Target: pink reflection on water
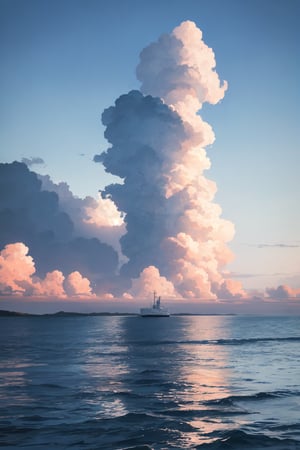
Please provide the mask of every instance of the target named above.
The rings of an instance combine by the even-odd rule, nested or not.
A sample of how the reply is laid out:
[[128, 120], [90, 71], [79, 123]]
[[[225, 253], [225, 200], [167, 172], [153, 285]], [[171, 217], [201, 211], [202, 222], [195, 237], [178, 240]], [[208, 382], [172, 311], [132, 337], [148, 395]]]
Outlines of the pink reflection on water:
[[233, 368], [229, 365], [230, 357], [228, 347], [217, 345], [217, 340], [230, 338], [228, 327], [224, 327], [224, 317], [209, 316], [200, 317], [190, 317], [185, 326], [185, 336], [181, 346], [183, 357], [183, 364], [179, 366], [180, 370], [177, 378], [184, 390], [176, 393], [179, 402], [175, 409], [185, 412], [185, 421], [196, 431], [181, 432], [180, 444], [181, 448], [190, 448], [195, 445], [216, 441], [215, 433], [225, 429], [230, 430], [239, 428], [241, 424], [240, 417], [236, 420], [241, 411], [232, 406], [219, 404], [219, 400], [233, 394], [230, 388]]

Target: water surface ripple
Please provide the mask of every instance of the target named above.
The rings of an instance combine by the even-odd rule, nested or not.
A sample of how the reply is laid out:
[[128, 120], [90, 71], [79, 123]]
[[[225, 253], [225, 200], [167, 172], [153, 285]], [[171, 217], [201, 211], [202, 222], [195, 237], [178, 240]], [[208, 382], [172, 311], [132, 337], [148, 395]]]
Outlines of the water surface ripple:
[[212, 316], [175, 316], [160, 318], [82, 316], [78, 317], [0, 317], [0, 447], [10, 449], [85, 449], [89, 450], [140, 449], [226, 449], [257, 450], [266, 448], [278, 450], [300, 448], [300, 317]]

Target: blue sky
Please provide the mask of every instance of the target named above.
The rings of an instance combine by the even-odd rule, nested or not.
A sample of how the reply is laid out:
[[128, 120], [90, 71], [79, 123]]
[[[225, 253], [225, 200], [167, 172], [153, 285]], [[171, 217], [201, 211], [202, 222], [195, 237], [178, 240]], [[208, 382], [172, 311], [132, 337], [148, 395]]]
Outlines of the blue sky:
[[235, 273], [247, 288], [261, 288], [285, 283], [300, 288], [300, 274], [299, 143], [300, 57], [298, 48], [300, 40], [300, 4], [298, 0], [172, 0], [132, 1], [128, 0], [94, 1], [1, 0], [0, 49], [1, 66], [0, 77], [1, 101], [1, 162], [9, 162], [27, 157], [41, 157], [45, 162], [45, 166], [34, 166], [34, 170], [51, 176], [54, 182], [66, 181], [77, 196], [95, 195], [112, 179], [98, 164], [92, 163], [93, 156], [107, 148], [101, 123], [101, 112], [113, 103], [118, 96], [139, 87], [135, 72], [141, 50], [164, 33], [168, 33], [184, 20], [193, 20], [203, 32], [204, 40], [215, 51], [219, 76], [228, 81], [229, 87], [224, 99], [216, 106], [204, 106], [202, 113], [204, 119], [212, 125], [216, 136], [216, 141], [208, 151], [213, 166], [206, 176], [216, 181], [218, 188], [216, 199], [223, 209], [223, 216], [235, 223], [236, 235], [230, 246], [236, 256], [235, 262], [227, 268]]

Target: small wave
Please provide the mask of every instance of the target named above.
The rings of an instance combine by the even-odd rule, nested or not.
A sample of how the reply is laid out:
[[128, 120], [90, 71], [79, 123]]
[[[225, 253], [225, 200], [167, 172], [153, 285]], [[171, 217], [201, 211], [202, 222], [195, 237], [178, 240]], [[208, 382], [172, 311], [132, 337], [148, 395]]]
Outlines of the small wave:
[[251, 338], [240, 338], [218, 339], [190, 340], [161, 340], [155, 341], [151, 340], [143, 341], [129, 341], [123, 344], [126, 345], [130, 344], [137, 346], [150, 346], [173, 345], [243, 345], [255, 343], [270, 342], [300, 342], [300, 336], [280, 337], [269, 337], [265, 337]]
[[147, 421], [155, 419], [154, 418], [154, 416], [146, 413], [134, 413], [130, 412], [120, 416], [116, 417], [112, 419], [107, 419], [105, 420], [110, 420], [124, 422], [134, 423], [138, 423]]
[[215, 342], [222, 345], [240, 345], [252, 343], [265, 342], [300, 342], [300, 337], [296, 336], [292, 336], [294, 337], [266, 337], [254, 338], [232, 339], [220, 339]]
[[9, 420], [0, 420], [0, 426], [9, 426], [11, 425], [11, 421]]
[[13, 437], [19, 436], [24, 434], [25, 437], [25, 435], [29, 435], [32, 433], [36, 432], [36, 428], [25, 426], [9, 425], [5, 427], [2, 427], [1, 430], [1, 437], [3, 437], [4, 435], [11, 436], [15, 436]]
[[269, 429], [275, 431], [287, 431], [292, 430], [299, 431], [300, 433], [300, 423], [292, 423], [292, 424], [274, 425], [270, 426]]
[[45, 388], [54, 389], [68, 389], [66, 388], [68, 387], [57, 384], [51, 383], [44, 383], [40, 384], [31, 384], [30, 386]]
[[164, 381], [160, 378], [141, 378], [143, 379], [138, 379], [134, 381], [133, 382], [134, 385], [140, 386], [145, 387], [143, 386], [152, 387], [159, 387], [160, 390], [169, 391], [167, 390], [177, 389], [178, 385], [178, 383], [170, 381]]
[[22, 417], [23, 422], [24, 421], [33, 422], [41, 422], [47, 420], [48, 420], [48, 418], [38, 415], [32, 415], [30, 416], [26, 416]]
[[237, 415], [244, 415], [249, 414], [248, 412], [240, 409], [234, 408], [224, 410], [216, 409], [188, 409], [184, 410], [176, 409], [171, 409], [161, 410], [157, 412], [162, 416], [168, 416], [178, 418], [188, 419], [208, 417], [232, 416]]
[[160, 379], [150, 378], [141, 378], [143, 379], [138, 379], [133, 382], [134, 384], [139, 385], [155, 385], [160, 383]]
[[123, 450], [153, 450], [153, 447], [151, 447], [147, 445], [137, 445], [139, 446], [129, 447]]
[[246, 433], [243, 431], [238, 430], [234, 430], [224, 435], [224, 437], [215, 441], [211, 443], [206, 443], [195, 447], [200, 450], [206, 449], [215, 450], [225, 450], [223, 449], [238, 450], [242, 449], [245, 450], [262, 450], [268, 448], [274, 450], [300, 450], [300, 442], [292, 439], [280, 439], [260, 434], [255, 435]]
[[143, 395], [129, 391], [115, 391], [113, 392], [108, 394], [109, 396], [113, 395], [112, 396], [132, 398], [132, 399], [143, 398], [146, 396], [144, 395]]
[[268, 342], [300, 342], [300, 337], [261, 337], [259, 338], [240, 338], [242, 339], [234, 338], [226, 339], [208, 340], [204, 340], [182, 341], [178, 341], [179, 344], [185, 344], [208, 345], [242, 345], [255, 343]]
[[232, 406], [235, 402], [244, 401], [256, 401], [272, 399], [285, 397], [296, 396], [300, 395], [300, 391], [282, 390], [271, 392], [259, 392], [254, 394], [246, 395], [234, 395], [226, 397], [219, 399], [209, 400], [204, 403], [207, 405], [217, 405]]
[[155, 369], [147, 369], [143, 370], [139, 373], [143, 375], [148, 374], [160, 374], [161, 372], [161, 370]]

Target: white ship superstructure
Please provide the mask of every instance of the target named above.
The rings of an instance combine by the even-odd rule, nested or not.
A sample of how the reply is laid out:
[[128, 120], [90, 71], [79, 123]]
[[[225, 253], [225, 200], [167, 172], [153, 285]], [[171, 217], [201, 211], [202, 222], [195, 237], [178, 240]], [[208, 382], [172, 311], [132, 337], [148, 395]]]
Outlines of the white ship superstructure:
[[161, 297], [156, 297], [156, 293], [154, 291], [154, 296], [153, 303], [152, 307], [148, 307], [142, 308], [140, 310], [140, 315], [143, 317], [169, 317], [170, 315], [168, 309], [161, 306]]

